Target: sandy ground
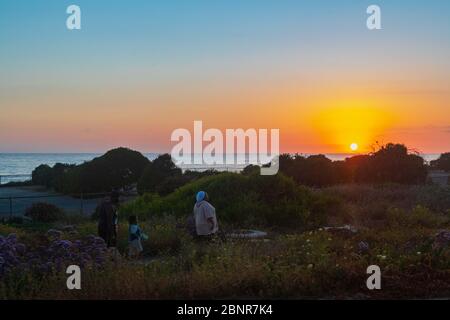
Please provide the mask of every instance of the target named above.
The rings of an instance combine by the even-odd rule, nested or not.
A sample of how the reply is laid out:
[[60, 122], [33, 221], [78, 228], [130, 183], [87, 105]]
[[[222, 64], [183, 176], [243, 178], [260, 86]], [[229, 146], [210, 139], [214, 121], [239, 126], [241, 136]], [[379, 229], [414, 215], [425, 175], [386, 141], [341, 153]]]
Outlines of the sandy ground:
[[[12, 197], [12, 213], [14, 216], [23, 215], [28, 207], [35, 202], [44, 202], [53, 204], [65, 210], [66, 212], [81, 213], [88, 215], [94, 211], [101, 199], [97, 199], [83, 200], [61, 195], [44, 189], [40, 187], [2, 187], [0, 190], [0, 217], [10, 216], [10, 200], [5, 198]], [[23, 198], [14, 198], [16, 197], [25, 197]]]

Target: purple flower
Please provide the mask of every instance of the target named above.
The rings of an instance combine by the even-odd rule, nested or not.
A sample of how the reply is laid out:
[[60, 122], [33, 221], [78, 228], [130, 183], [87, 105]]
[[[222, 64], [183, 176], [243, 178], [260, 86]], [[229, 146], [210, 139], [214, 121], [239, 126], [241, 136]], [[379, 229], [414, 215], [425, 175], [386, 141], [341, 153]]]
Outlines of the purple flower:
[[358, 243], [358, 249], [360, 253], [366, 253], [369, 249], [369, 244], [367, 242], [363, 241], [362, 241]]
[[70, 248], [72, 246], [72, 242], [68, 240], [60, 240], [58, 243], [58, 245], [66, 249]]
[[103, 238], [97, 237], [95, 237], [94, 242], [95, 244], [100, 245], [106, 245], [106, 244]]
[[58, 230], [53, 229], [49, 229], [47, 232], [47, 234], [50, 238], [59, 239], [62, 237], [62, 232]]
[[11, 243], [15, 243], [17, 239], [17, 238], [16, 234], [12, 233], [13, 234], [9, 234], [6, 239], [7, 241]]
[[101, 268], [107, 261], [107, 254], [106, 245], [103, 239], [91, 235], [82, 240], [76, 240], [73, 242], [61, 239], [59, 230], [50, 229], [47, 234], [55, 239], [47, 245], [42, 245], [36, 248], [29, 248], [22, 243], [17, 242], [16, 234], [12, 234], [7, 237], [0, 237], [0, 276], [3, 278], [18, 272], [32, 272], [40, 275], [60, 271], [69, 264], [76, 264], [82, 267], [94, 266]]
[[20, 243], [16, 244], [16, 250], [19, 254], [23, 255], [24, 254], [26, 250], [26, 246], [24, 244]]
[[86, 235], [86, 240], [89, 242], [94, 242], [96, 237], [97, 236], [92, 235], [88, 235], [87, 237]]

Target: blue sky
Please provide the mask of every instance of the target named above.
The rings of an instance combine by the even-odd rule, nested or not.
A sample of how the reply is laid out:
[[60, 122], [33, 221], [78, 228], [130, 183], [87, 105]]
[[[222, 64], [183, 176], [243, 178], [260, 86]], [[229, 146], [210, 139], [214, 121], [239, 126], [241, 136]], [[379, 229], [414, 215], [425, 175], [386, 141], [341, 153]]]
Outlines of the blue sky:
[[[46, 74], [45, 69], [58, 65], [61, 72], [80, 70], [79, 65], [96, 68], [108, 74], [108, 69], [120, 62], [121, 68], [165, 67], [164, 73], [198, 64], [205, 66], [216, 63], [227, 71], [229, 60], [239, 66], [239, 59], [252, 58], [283, 68], [282, 60], [304, 55], [322, 56], [334, 51], [337, 57], [344, 54], [352, 59], [368, 60], [367, 56], [389, 63], [389, 57], [383, 56], [387, 47], [392, 49], [391, 54], [397, 56], [414, 54], [432, 59], [432, 53], [441, 59], [450, 53], [449, 42], [441, 40], [450, 38], [450, 2], [442, 0], [434, 1], [343, 1], [255, 0], [127, 1], [107, 0], [85, 1], [22, 1], [0, 0], [0, 39], [3, 45], [0, 54], [2, 69], [10, 69], [16, 76], [32, 65], [38, 75]], [[383, 32], [369, 34], [365, 28], [365, 9], [374, 2], [382, 8]], [[78, 4], [82, 10], [82, 31], [70, 32], [65, 28], [65, 8], [70, 4]], [[316, 67], [320, 68], [320, 61], [316, 61]], [[435, 49], [442, 49], [441, 55]]]

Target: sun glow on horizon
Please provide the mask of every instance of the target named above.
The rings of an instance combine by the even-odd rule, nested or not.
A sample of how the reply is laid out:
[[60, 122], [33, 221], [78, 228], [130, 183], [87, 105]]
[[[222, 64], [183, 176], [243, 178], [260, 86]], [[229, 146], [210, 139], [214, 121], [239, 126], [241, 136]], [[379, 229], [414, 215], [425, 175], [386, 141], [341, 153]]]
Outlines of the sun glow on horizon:
[[358, 149], [358, 144], [356, 143], [351, 143], [350, 146], [350, 150], [355, 151], [359, 150]]
[[351, 152], [365, 152], [370, 151], [370, 146], [376, 141], [385, 135], [387, 131], [392, 125], [394, 117], [387, 107], [387, 103], [385, 102], [361, 99], [355, 100], [329, 101], [321, 103], [322, 107], [312, 115], [312, 122], [314, 130], [322, 144], [331, 146], [337, 152], [348, 152], [350, 148]]

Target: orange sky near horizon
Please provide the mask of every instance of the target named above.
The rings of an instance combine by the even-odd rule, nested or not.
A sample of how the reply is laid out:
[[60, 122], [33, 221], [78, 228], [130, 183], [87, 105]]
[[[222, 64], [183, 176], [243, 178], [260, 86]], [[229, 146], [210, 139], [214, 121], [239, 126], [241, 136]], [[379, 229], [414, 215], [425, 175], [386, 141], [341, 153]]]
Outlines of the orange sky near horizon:
[[[445, 92], [392, 93], [373, 88], [335, 88], [321, 89], [310, 84], [299, 90], [293, 85], [281, 85], [278, 89], [262, 83], [243, 88], [238, 83], [232, 86], [219, 88], [210, 83], [207, 91], [202, 87], [193, 85], [184, 90], [178, 90], [176, 96], [171, 95], [170, 86], [155, 86], [146, 91], [137, 88], [118, 91], [110, 98], [110, 92], [101, 90], [84, 95], [75, 91], [71, 100], [68, 91], [51, 95], [9, 96], [12, 102], [9, 107], [3, 108], [0, 123], [2, 146], [6, 146], [9, 139], [14, 140], [17, 151], [21, 151], [38, 152], [60, 151], [65, 152], [102, 152], [117, 146], [126, 146], [145, 152], [169, 152], [171, 147], [170, 134], [174, 129], [185, 128], [193, 130], [193, 120], [202, 120], [205, 128], [233, 129], [238, 128], [280, 128], [281, 152], [320, 153], [350, 153], [350, 143], [358, 143], [358, 152], [369, 152], [376, 141], [382, 143], [393, 142], [404, 143], [410, 148], [426, 153], [450, 152], [450, 116], [446, 109], [449, 94]], [[30, 139], [34, 140], [33, 147], [29, 149]]]
[[230, 0], [202, 1], [187, 4], [183, 1], [143, 1], [131, 7], [126, 1], [116, 1], [106, 8], [100, 2], [80, 0], [86, 19], [81, 30], [67, 30], [65, 9], [56, 1], [26, 2], [3, 0], [0, 14], [0, 152], [103, 152], [122, 145], [144, 152], [169, 152], [174, 144], [170, 140], [172, 131], [182, 127], [193, 131], [193, 121], [202, 120], [204, 128], [233, 129], [280, 129], [280, 151], [294, 153], [349, 153], [352, 142], [358, 145], [356, 152], [369, 152], [374, 143], [402, 143], [422, 153], [450, 152], [450, 18], [450, 2], [426, 2], [416, 0], [378, 1], [383, 11], [383, 30], [368, 30], [366, 24], [367, 14], [365, 1], [288, 1], [284, 3], [269, 0], [256, 3]]

